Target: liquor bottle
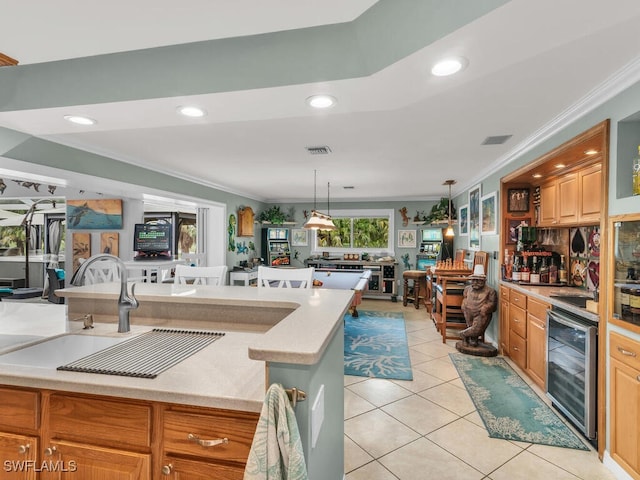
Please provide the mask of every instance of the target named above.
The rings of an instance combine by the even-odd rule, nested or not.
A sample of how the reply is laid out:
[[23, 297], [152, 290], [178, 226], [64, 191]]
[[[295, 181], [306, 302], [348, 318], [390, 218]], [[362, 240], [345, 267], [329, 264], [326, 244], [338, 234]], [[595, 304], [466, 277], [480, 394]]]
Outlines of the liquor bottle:
[[520, 273], [521, 281], [527, 283], [531, 282], [530, 281], [530, 270], [528, 266], [528, 261], [527, 257], [524, 257], [524, 263], [522, 267], [521, 268]]
[[544, 284], [549, 282], [549, 267], [548, 267], [546, 258], [543, 257], [542, 264], [540, 270], [540, 282]]
[[633, 161], [633, 195], [640, 195], [640, 144], [638, 147], [638, 154]]
[[549, 267], [549, 283], [554, 284], [558, 283], [558, 267], [556, 266], [553, 258], [550, 259], [551, 264]]
[[539, 267], [537, 261], [537, 257], [533, 255], [533, 261], [531, 269], [530, 278], [530, 283], [535, 284], [540, 283], [540, 276]]
[[559, 279], [560, 283], [567, 283], [567, 273], [565, 261], [565, 256], [561, 254], [561, 258], [560, 265], [558, 273], [559, 273]]
[[518, 282], [521, 280], [521, 276], [519, 260], [521, 258], [517, 255], [514, 255], [514, 261], [512, 269], [512, 281], [514, 282]]

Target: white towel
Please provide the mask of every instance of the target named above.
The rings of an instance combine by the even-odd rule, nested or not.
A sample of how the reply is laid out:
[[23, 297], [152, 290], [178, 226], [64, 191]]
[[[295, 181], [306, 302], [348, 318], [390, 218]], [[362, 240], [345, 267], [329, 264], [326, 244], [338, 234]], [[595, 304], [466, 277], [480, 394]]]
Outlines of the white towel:
[[279, 384], [272, 384], [267, 391], [244, 473], [244, 480], [308, 480], [305, 460], [298, 428], [294, 411], [283, 387]]

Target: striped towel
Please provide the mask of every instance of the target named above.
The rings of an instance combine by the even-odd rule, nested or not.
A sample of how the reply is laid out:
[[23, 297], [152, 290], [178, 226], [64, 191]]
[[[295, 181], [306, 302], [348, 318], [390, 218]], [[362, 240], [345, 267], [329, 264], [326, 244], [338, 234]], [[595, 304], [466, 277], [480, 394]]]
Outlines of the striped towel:
[[244, 480], [308, 480], [306, 465], [299, 432], [294, 411], [283, 387], [279, 384], [272, 384], [267, 391], [244, 473]]

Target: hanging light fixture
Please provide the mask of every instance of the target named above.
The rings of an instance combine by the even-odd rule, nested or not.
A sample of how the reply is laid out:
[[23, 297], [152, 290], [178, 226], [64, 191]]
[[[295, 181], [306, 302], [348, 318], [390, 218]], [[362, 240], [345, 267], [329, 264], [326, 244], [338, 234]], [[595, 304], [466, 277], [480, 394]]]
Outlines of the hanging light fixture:
[[[317, 170], [314, 170], [314, 207], [308, 220], [303, 226], [304, 229], [319, 230], [335, 230], [337, 227], [333, 223], [330, 215], [322, 213], [317, 210], [316, 202], [317, 198], [316, 191], [317, 181]], [[329, 210], [329, 182], [328, 184], [328, 193], [327, 200], [328, 212]]]
[[448, 185], [449, 189], [448, 215], [448, 226], [445, 232], [445, 237], [452, 237], [455, 235], [453, 226], [452, 225], [452, 217], [451, 219], [452, 211], [451, 190], [451, 186], [457, 182], [454, 180], [446, 180], [442, 185]]

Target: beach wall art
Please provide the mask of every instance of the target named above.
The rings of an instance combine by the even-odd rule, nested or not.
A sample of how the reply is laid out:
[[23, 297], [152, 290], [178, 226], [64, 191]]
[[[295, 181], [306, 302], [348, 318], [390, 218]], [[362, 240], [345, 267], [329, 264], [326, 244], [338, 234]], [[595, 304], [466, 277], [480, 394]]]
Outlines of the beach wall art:
[[122, 229], [123, 222], [122, 213], [122, 199], [108, 199], [86, 200], [67, 200], [67, 228], [80, 230], [91, 229]]

